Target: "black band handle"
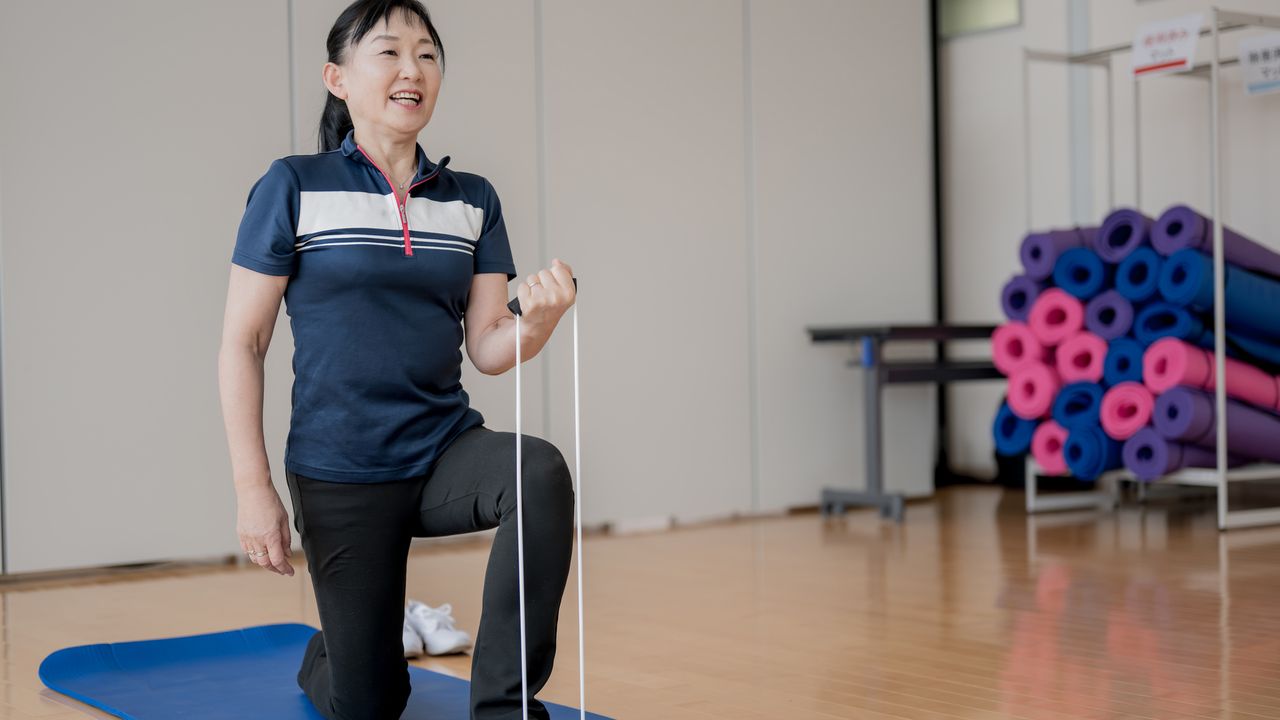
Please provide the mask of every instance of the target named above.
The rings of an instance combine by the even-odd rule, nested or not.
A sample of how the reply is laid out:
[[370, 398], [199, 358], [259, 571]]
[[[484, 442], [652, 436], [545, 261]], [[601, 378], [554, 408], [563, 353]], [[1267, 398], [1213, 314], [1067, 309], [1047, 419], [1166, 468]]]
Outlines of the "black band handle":
[[[508, 309], [515, 315], [522, 315], [518, 297], [512, 299], [507, 305]], [[572, 278], [575, 288], [575, 295], [577, 291], [577, 277]]]

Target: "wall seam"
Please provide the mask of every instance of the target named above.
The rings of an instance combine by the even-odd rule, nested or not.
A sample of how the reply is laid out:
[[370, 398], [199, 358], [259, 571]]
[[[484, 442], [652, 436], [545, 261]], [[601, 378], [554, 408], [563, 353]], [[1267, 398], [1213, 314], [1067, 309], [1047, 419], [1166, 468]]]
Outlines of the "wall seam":
[[[547, 201], [546, 140], [543, 35], [543, 0], [534, 0], [534, 61], [535, 83], [535, 115], [537, 183], [538, 225], [538, 268], [547, 267]], [[549, 437], [551, 433], [552, 421], [550, 402], [551, 362], [553, 351], [549, 343], [543, 347], [541, 368], [542, 380], [542, 415], [544, 436]], [[517, 282], [523, 282], [522, 278], [516, 277]]]
[[751, 512], [759, 512], [761, 492], [760, 453], [760, 407], [758, 352], [758, 319], [757, 315], [758, 283], [757, 233], [755, 208], [756, 192], [756, 180], [752, 82], [751, 25], [751, 0], [742, 0], [743, 70], [745, 237], [747, 255], [748, 393], [749, 400]]

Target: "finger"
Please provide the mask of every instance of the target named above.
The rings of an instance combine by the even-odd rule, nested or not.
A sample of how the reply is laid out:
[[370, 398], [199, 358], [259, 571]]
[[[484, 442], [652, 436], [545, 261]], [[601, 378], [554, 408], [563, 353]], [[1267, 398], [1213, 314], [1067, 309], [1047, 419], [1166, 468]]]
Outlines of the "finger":
[[284, 575], [291, 575], [293, 571], [285, 559], [282, 544], [279, 537], [277, 536], [270, 540], [268, 545], [269, 553], [268, 557], [273, 570], [278, 573]]
[[559, 285], [566, 287], [572, 287], [572, 271], [570, 267], [557, 259], [555, 259], [550, 270], [551, 274], [557, 279]]
[[552, 274], [550, 270], [545, 269], [538, 272], [539, 280], [545, 289], [557, 293], [561, 290], [562, 284], [559, 278]]
[[567, 274], [567, 276], [571, 279], [573, 275], [573, 269], [569, 264], [564, 262], [558, 258], [553, 258], [553, 270], [556, 265], [561, 267]]
[[284, 551], [285, 557], [292, 557], [291, 537], [291, 533], [287, 518], [281, 521], [281, 526], [282, 544]]

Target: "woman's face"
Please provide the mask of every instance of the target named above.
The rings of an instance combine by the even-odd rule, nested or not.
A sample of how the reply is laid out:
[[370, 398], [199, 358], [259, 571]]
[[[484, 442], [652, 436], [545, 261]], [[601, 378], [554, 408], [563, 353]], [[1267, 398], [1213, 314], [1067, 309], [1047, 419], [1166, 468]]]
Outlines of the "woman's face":
[[[389, 133], [416, 136], [431, 118], [441, 83], [441, 73], [437, 60], [437, 50], [426, 28], [415, 15], [409, 24], [401, 12], [392, 12], [386, 22], [374, 27], [357, 45], [348, 47], [346, 62], [341, 66], [326, 62], [324, 73], [325, 84], [335, 96], [345, 100], [356, 127], [372, 126]], [[391, 99], [401, 91], [417, 92], [418, 102]]]

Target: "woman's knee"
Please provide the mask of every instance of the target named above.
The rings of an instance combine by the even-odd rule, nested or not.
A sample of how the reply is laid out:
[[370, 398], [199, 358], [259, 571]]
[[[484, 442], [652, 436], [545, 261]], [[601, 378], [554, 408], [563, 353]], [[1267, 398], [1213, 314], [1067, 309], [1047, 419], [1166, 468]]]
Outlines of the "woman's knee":
[[573, 480], [567, 463], [560, 450], [550, 441], [534, 436], [525, 436], [523, 451], [523, 491], [525, 504], [549, 510], [572, 508], [574, 500]]

